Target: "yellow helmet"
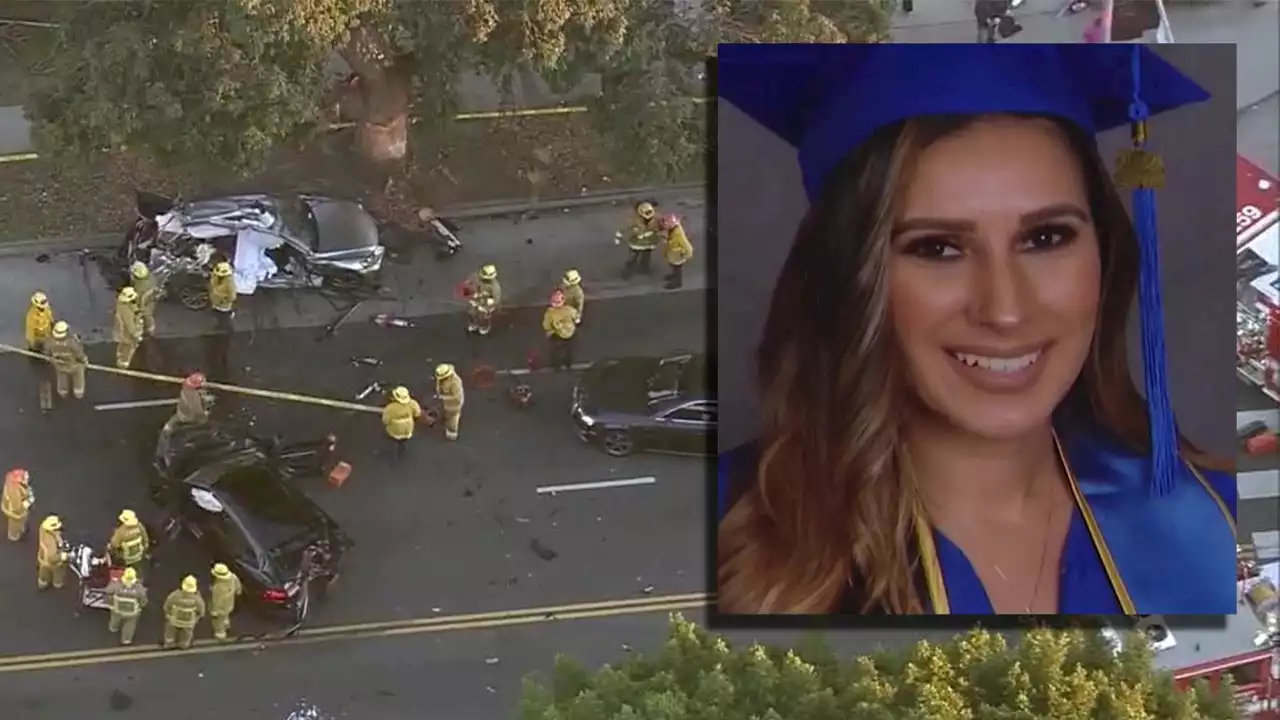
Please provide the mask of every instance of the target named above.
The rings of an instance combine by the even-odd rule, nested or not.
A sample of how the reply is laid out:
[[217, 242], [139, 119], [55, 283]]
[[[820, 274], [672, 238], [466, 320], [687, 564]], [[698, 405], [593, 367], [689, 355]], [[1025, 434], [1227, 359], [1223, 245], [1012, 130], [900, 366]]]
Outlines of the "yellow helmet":
[[232, 574], [229, 568], [224, 563], [216, 563], [212, 568], [212, 575], [217, 578], [228, 578]]
[[130, 509], [125, 509], [120, 512], [118, 519], [120, 523], [126, 526], [135, 526], [140, 524], [135, 512]]
[[486, 264], [479, 270], [479, 278], [482, 280], [493, 280], [497, 278], [498, 274], [496, 266], [492, 264]]
[[134, 262], [131, 266], [130, 270], [133, 277], [139, 279], [146, 279], [149, 275], [149, 270], [145, 263], [139, 262]]
[[578, 285], [581, 281], [581, 277], [579, 272], [575, 269], [570, 269], [565, 272], [563, 279], [565, 284], [570, 285]]
[[636, 207], [636, 212], [638, 216], [645, 220], [650, 220], [655, 216], [656, 210], [653, 204], [648, 202], [641, 202]]
[[48, 300], [47, 296], [44, 292], [36, 291], [31, 297], [31, 305], [43, 309], [48, 307]]
[[220, 262], [215, 265], [213, 271], [214, 275], [221, 277], [231, 276], [233, 270], [231, 264], [228, 262]]
[[138, 578], [136, 569], [132, 567], [128, 567], [121, 573], [121, 582], [126, 585], [132, 585], [136, 583]]
[[66, 338], [69, 333], [69, 326], [67, 322], [63, 321], [57, 321], [52, 328], [52, 337], [56, 339]]
[[198, 592], [198, 581], [194, 576], [188, 575], [181, 580], [181, 590], [190, 593]]
[[49, 532], [60, 530], [62, 527], [62, 523], [59, 517], [55, 515], [49, 515], [41, 523], [41, 529]]
[[121, 302], [131, 303], [136, 301], [138, 296], [136, 290], [130, 286], [125, 286], [120, 292], [118, 298]]
[[394, 388], [391, 395], [394, 400], [399, 403], [408, 403], [411, 398], [409, 390], [403, 386], [399, 386]]
[[455, 374], [455, 367], [451, 364], [446, 363], [437, 365], [435, 372], [436, 379], [443, 380]]

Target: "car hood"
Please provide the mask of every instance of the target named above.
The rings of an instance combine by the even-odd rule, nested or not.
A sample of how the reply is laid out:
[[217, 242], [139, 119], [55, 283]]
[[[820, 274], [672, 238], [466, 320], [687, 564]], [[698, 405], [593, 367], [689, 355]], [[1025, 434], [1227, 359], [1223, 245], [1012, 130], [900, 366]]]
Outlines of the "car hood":
[[312, 211], [318, 232], [318, 247], [315, 253], [322, 255], [345, 253], [358, 250], [366, 250], [379, 246], [379, 232], [376, 220], [359, 204], [351, 201], [326, 198], [308, 197], [306, 200]]
[[278, 209], [278, 200], [265, 194], [243, 194], [183, 201], [173, 209], [187, 221], [204, 221], [223, 218], [229, 215], [247, 210], [260, 208], [274, 211]]
[[598, 412], [633, 414], [647, 412], [649, 402], [648, 389], [649, 382], [660, 366], [660, 360], [649, 358], [626, 358], [596, 362], [585, 371], [579, 385], [584, 406]]

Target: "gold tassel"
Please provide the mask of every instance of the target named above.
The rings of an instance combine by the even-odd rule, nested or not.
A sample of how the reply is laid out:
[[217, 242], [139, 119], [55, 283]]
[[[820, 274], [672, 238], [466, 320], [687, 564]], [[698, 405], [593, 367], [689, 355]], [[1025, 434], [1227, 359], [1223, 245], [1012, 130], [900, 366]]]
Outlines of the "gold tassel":
[[1132, 148], [1123, 151], [1117, 159], [1114, 176], [1117, 184], [1122, 188], [1131, 189], [1145, 188], [1158, 189], [1163, 187], [1165, 179], [1163, 162], [1160, 156], [1145, 149], [1147, 138], [1147, 129], [1145, 121], [1140, 121], [1131, 124]]
[[1165, 180], [1165, 173], [1162, 158], [1156, 154], [1141, 148], [1133, 148], [1122, 152], [1117, 159], [1115, 171], [1115, 180], [1120, 187], [1131, 189], [1145, 188], [1158, 189], [1163, 187]]

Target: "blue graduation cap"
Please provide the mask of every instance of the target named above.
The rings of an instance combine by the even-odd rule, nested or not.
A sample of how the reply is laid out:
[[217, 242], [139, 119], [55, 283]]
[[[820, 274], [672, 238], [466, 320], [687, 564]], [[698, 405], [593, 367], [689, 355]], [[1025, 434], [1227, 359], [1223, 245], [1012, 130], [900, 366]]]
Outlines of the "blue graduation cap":
[[1178, 460], [1176, 429], [1167, 387], [1154, 192], [1164, 181], [1160, 159], [1146, 150], [1146, 120], [1152, 115], [1209, 99], [1207, 92], [1145, 46], [1124, 44], [1036, 45], [959, 44], [951, 45], [848, 44], [721, 44], [717, 54], [717, 94], [796, 148], [806, 191], [811, 202], [820, 196], [827, 178], [848, 154], [884, 126], [918, 116], [1005, 113], [1037, 114], [1067, 120], [1090, 134], [1128, 125], [1132, 128], [1133, 147], [1116, 163], [1117, 182], [1134, 190], [1133, 208], [1141, 249], [1140, 307], [1141, 311], [1145, 388], [1150, 413], [1153, 466], [1152, 489], [1157, 496], [1170, 492]]

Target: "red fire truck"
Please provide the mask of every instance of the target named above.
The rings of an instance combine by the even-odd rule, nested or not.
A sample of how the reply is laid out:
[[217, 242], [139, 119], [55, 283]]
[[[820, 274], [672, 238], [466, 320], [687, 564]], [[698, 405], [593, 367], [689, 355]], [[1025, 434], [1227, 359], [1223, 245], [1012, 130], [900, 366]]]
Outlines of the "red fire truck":
[[1244, 157], [1237, 155], [1237, 364], [1239, 375], [1248, 383], [1260, 388], [1274, 399], [1280, 402], [1280, 383], [1276, 374], [1280, 361], [1280, 180]]
[[1155, 664], [1171, 671], [1178, 686], [1188, 690], [1196, 680], [1206, 680], [1215, 690], [1225, 677], [1231, 677], [1242, 717], [1258, 720], [1280, 720], [1280, 629], [1277, 625], [1280, 602], [1275, 589], [1280, 585], [1280, 561], [1261, 567], [1248, 563], [1240, 583], [1241, 605], [1237, 614], [1227, 617], [1225, 627], [1216, 628], [1171, 626], [1158, 616], [1149, 616], [1138, 621], [1156, 650]]

